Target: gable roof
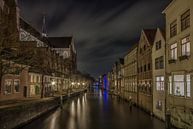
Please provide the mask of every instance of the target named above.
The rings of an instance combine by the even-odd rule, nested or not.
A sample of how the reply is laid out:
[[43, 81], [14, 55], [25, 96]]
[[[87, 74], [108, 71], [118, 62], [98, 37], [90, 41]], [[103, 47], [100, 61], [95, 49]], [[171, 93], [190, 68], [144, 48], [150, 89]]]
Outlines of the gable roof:
[[72, 37], [48, 37], [48, 40], [50, 44], [51, 45], [55, 48], [69, 48], [72, 42]]
[[162, 11], [162, 14], [165, 14], [170, 7], [177, 1], [175, 0], [170, 0], [170, 2], [166, 8]]
[[151, 46], [152, 45], [153, 45], [154, 40], [155, 36], [157, 30], [155, 29], [144, 29], [143, 31], [147, 39]]
[[165, 41], [166, 39], [166, 33], [165, 29], [158, 28], [160, 31], [164, 39]]
[[47, 38], [46, 37], [42, 37], [42, 34], [28, 23], [23, 19], [20, 17], [20, 28], [21, 28], [29, 33], [35, 37], [48, 45], [49, 45], [48, 42]]

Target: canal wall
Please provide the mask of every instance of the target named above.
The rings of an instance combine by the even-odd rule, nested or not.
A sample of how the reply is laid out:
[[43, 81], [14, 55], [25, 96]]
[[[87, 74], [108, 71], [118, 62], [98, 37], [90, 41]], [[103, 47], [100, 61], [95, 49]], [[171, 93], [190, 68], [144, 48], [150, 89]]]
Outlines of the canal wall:
[[[46, 113], [55, 109], [60, 105], [61, 101], [61, 97], [55, 97], [53, 98], [41, 99], [36, 101], [28, 102], [16, 105], [15, 105], [1, 109], [0, 110], [0, 129], [7, 129], [18, 128], [39, 117]], [[62, 98], [63, 102], [65, 102], [67, 99], [75, 97], [80, 95], [84, 93], [86, 91], [82, 91], [74, 93], [66, 95], [65, 94]]]

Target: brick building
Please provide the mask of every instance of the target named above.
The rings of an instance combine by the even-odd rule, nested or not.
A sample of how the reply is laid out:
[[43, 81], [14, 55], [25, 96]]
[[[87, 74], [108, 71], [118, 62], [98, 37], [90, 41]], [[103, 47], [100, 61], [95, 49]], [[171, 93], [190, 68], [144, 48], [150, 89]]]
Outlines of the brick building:
[[156, 31], [155, 29], [144, 29], [143, 31], [142, 29], [141, 35], [138, 46], [138, 64], [138, 90], [139, 88], [138, 97], [138, 105], [145, 110], [151, 113], [153, 112], [153, 105], [152, 84], [152, 46], [153, 44]]

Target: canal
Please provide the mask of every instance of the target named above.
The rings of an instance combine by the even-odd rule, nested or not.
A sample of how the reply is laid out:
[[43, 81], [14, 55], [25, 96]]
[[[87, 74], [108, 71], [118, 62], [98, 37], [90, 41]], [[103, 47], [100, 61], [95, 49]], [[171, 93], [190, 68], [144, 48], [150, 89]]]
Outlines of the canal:
[[21, 128], [24, 129], [164, 129], [164, 123], [152, 117], [140, 110], [136, 108], [133, 108], [131, 112], [129, 109], [129, 105], [125, 102], [120, 100], [113, 96], [110, 96], [105, 92], [100, 91], [96, 92], [86, 93], [83, 95], [68, 101], [63, 105], [63, 109], [60, 108], [55, 111], [49, 113], [33, 121], [27, 125]]

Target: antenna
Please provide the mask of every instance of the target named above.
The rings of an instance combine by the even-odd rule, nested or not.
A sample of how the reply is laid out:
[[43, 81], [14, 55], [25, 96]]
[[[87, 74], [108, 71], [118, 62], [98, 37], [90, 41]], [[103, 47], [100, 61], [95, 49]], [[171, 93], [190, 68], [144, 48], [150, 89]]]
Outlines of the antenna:
[[42, 31], [42, 37], [47, 37], [47, 33], [46, 24], [46, 16], [44, 12], [43, 14], [43, 18]]

